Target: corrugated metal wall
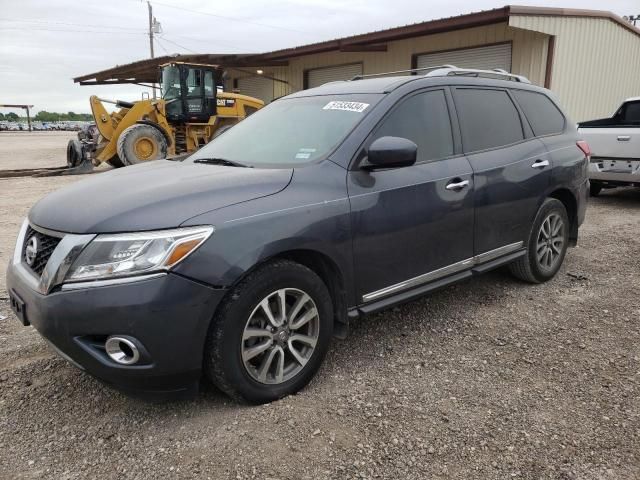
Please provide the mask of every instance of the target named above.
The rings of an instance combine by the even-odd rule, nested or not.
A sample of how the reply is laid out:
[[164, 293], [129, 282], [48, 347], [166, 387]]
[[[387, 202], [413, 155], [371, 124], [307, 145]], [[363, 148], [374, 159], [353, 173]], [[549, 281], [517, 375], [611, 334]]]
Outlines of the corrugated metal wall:
[[551, 88], [558, 96], [561, 102], [575, 121], [579, 121], [607, 116], [611, 114], [625, 98], [640, 95], [640, 37], [608, 19], [598, 18], [543, 16], [512, 16], [509, 21], [511, 26], [545, 33], [556, 36]]
[[507, 71], [511, 71], [512, 59], [512, 46], [510, 42], [493, 45], [480, 47], [465, 48], [449, 51], [434, 53], [421, 54], [417, 56], [417, 61], [415, 65], [418, 68], [430, 67], [448, 64], [463, 68], [482, 69], [502, 69]]
[[386, 72], [411, 68], [412, 55], [512, 41], [512, 72], [527, 76], [533, 82], [540, 85], [544, 84], [548, 36], [540, 33], [510, 27], [505, 23], [497, 24], [396, 41], [387, 43], [388, 52], [330, 52], [293, 58], [289, 60], [289, 66], [275, 68], [263, 67], [264, 74], [287, 81], [289, 83], [274, 82], [274, 97], [278, 97], [303, 88], [304, 71], [312, 68], [362, 62], [364, 67], [364, 74]]

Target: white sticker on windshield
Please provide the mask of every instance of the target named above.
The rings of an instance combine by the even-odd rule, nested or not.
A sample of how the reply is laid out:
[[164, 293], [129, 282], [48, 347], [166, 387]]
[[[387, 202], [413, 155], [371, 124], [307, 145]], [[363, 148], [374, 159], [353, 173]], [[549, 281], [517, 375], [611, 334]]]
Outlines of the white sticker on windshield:
[[361, 113], [370, 105], [366, 103], [357, 102], [339, 101], [332, 101], [323, 107], [324, 110], [340, 110], [356, 112]]

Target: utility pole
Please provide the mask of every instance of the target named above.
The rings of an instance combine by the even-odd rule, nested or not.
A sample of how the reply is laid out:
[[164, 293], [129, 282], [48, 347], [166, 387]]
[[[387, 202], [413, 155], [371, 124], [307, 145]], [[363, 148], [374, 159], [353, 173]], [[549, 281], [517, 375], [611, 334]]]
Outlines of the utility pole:
[[153, 12], [151, 3], [147, 0], [148, 10], [148, 19], [150, 50], [150, 55], [153, 60], [154, 56], [154, 46], [153, 42], [154, 30], [154, 24], [155, 22], [153, 16]]
[[[150, 55], [152, 60], [154, 57], [154, 29], [156, 22], [153, 16], [153, 12], [151, 3], [147, 0], [148, 12], [149, 33]], [[155, 81], [152, 85], [152, 91], [153, 99], [156, 100], [156, 94]]]

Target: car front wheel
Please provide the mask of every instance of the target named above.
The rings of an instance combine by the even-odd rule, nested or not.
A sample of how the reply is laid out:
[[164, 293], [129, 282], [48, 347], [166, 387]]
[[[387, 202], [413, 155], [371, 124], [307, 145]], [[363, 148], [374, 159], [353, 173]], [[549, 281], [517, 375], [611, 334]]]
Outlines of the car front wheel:
[[333, 318], [331, 297], [325, 284], [313, 271], [302, 265], [288, 260], [276, 260], [260, 267], [245, 278], [229, 293], [213, 319], [207, 339], [205, 355], [205, 370], [208, 377], [216, 386], [235, 399], [252, 403], [266, 403], [296, 392], [302, 388], [313, 378], [325, 355], [332, 335]]
[[567, 212], [562, 202], [553, 198], [547, 198], [538, 211], [528, 239], [526, 255], [520, 258], [509, 266], [513, 275], [522, 280], [532, 283], [543, 283], [554, 277], [561, 266], [568, 246], [569, 224]]

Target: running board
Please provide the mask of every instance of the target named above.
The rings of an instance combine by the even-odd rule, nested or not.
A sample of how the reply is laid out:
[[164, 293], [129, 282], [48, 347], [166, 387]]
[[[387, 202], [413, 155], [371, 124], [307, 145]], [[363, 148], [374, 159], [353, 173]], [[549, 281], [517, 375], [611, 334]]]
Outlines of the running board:
[[517, 242], [478, 255], [473, 257], [433, 271], [363, 296], [364, 303], [349, 310], [349, 318], [351, 319], [360, 315], [372, 313], [394, 305], [412, 300], [425, 294], [473, 276], [478, 275], [512, 262], [526, 254], [526, 249], [524, 249], [523, 242]]

